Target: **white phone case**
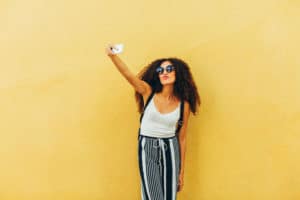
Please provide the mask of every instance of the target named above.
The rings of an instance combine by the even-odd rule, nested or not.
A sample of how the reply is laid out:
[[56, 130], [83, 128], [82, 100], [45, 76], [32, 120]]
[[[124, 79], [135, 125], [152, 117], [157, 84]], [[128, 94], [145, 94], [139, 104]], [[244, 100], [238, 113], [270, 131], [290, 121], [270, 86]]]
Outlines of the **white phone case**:
[[112, 51], [114, 54], [118, 54], [122, 52], [123, 50], [124, 45], [122, 44], [117, 44], [112, 47]]

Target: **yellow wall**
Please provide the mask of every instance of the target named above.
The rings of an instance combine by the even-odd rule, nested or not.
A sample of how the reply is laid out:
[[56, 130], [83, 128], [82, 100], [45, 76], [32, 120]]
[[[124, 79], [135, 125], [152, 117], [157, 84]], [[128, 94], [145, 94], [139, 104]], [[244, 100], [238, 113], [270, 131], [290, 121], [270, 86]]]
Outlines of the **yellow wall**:
[[188, 131], [184, 190], [177, 195], [180, 200], [300, 200], [300, 92], [300, 68], [299, 49], [300, 21], [300, 1], [243, 0], [178, 1], [107, 1], [15, 1], [1, 0], [0, 5], [0, 136], [0, 200], [82, 200], [139, 199], [140, 192], [137, 159], [137, 134], [139, 118], [132, 88], [120, 74], [103, 51], [108, 43], [125, 43], [125, 52], [120, 56], [134, 73], [153, 60], [160, 57], [177, 56], [187, 61], [190, 65], [203, 102], [198, 116], [191, 115]]

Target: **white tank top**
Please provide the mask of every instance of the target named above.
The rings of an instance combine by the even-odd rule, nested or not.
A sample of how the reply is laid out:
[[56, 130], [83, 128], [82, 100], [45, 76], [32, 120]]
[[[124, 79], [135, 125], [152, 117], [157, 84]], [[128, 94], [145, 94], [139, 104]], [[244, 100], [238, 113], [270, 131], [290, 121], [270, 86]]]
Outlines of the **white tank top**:
[[162, 138], [171, 137], [175, 136], [176, 126], [177, 121], [179, 120], [180, 114], [180, 102], [176, 109], [170, 112], [161, 114], [156, 108], [154, 102], [154, 98], [155, 94], [154, 94], [144, 112], [143, 118], [141, 122], [140, 133], [142, 135], [153, 137], [157, 137]]

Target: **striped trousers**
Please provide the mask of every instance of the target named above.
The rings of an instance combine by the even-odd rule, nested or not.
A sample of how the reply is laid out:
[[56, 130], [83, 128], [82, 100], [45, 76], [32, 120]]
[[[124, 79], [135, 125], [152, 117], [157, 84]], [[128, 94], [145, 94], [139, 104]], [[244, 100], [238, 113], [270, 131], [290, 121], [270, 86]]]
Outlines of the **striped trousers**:
[[140, 135], [138, 137], [138, 156], [139, 168], [141, 184], [141, 200], [176, 200], [180, 167], [180, 155], [179, 142], [176, 136], [168, 138], [159, 138]]

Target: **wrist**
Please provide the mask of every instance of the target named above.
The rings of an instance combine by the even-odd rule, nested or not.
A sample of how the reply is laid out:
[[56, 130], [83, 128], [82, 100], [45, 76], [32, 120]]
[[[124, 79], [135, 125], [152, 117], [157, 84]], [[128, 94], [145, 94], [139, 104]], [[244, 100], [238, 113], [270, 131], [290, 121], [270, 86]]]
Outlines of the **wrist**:
[[110, 54], [108, 56], [111, 58], [118, 56], [115, 54]]

